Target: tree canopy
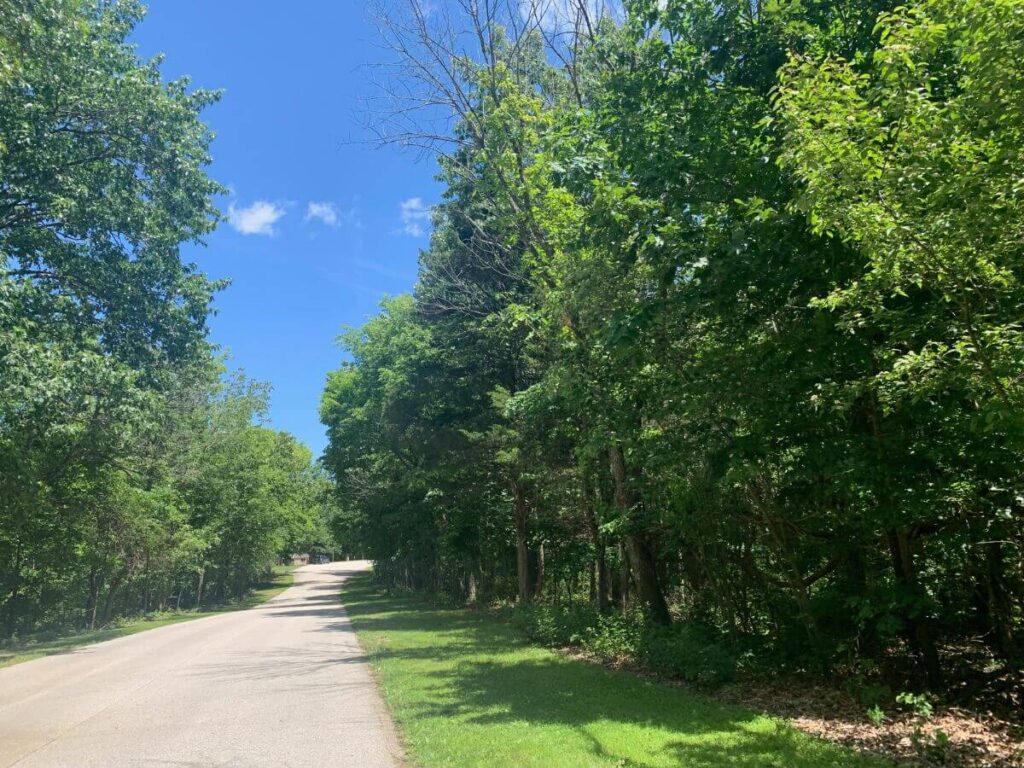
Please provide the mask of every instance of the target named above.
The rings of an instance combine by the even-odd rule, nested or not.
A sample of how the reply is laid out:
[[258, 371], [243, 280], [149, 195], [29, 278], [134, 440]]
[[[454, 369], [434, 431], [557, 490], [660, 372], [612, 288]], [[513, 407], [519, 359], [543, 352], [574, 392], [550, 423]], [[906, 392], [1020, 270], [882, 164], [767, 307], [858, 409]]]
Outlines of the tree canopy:
[[179, 255], [184, 242], [199, 242], [219, 221], [213, 198], [222, 188], [207, 175], [211, 134], [199, 115], [217, 94], [161, 79], [158, 60], [141, 62], [126, 38], [144, 11], [137, 2], [106, 3], [84, 0], [0, 1], [0, 628], [0, 637], [88, 626], [163, 607], [188, 607], [245, 593], [282, 553], [331, 544], [325, 523], [331, 509], [327, 480], [295, 438], [262, 426], [269, 390], [240, 376], [229, 380], [205, 333], [211, 298], [218, 287]]
[[1021, 661], [1024, 608], [1020, 391], [1022, 141], [1022, 9], [1019, 1], [923, 0], [898, 8], [885, 0], [773, 3], [635, 0], [614, 13], [592, 3], [555, 4], [565, 17], [527, 10], [506, 15], [488, 3], [434, 15], [412, 0], [383, 23], [404, 83], [392, 96], [411, 95], [381, 135], [437, 151], [445, 190], [413, 295], [389, 300], [378, 317], [344, 337], [351, 361], [330, 377], [320, 412], [331, 437], [325, 462], [336, 480], [345, 535], [358, 537], [390, 583], [441, 591], [456, 599], [593, 606], [592, 628], [613, 608], [641, 619], [662, 645], [696, 630], [738, 662], [793, 669], [915, 676], [938, 691], [967, 646], [1002, 670]]

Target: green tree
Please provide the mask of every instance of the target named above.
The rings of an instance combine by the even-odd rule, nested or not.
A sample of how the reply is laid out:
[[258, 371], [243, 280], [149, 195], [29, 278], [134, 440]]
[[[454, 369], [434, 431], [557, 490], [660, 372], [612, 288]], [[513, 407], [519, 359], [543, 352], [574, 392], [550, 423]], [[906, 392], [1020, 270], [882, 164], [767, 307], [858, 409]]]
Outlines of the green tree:
[[398, 137], [438, 149], [444, 192], [414, 295], [386, 304], [381, 315], [347, 338], [352, 360], [331, 378], [321, 413], [331, 435], [326, 464], [339, 486], [344, 533], [365, 544], [385, 580], [463, 598], [533, 599], [541, 613], [588, 601], [596, 608], [580, 638], [601, 632], [615, 603], [629, 626], [643, 616], [631, 651], [664, 662], [691, 649], [692, 640], [781, 669], [872, 670], [896, 656], [937, 690], [966, 637], [981, 637], [998, 664], [1015, 665], [1021, 646], [1020, 407], [1020, 149], [1019, 2], [971, 3], [925, 0], [894, 12], [887, 0], [785, 3], [628, 1], [618, 21], [581, 2], [566, 20], [529, 10], [516, 17], [473, 5], [461, 19], [473, 34], [460, 37], [410, 0], [411, 24], [391, 28], [415, 99], [448, 109], [450, 136], [414, 127]]
[[266, 388], [240, 378], [221, 384], [223, 371], [206, 339], [206, 319], [213, 290], [217, 287], [180, 258], [179, 247], [210, 232], [219, 218], [212, 199], [222, 188], [206, 175], [211, 134], [199, 116], [216, 94], [161, 79], [158, 59], [142, 63], [127, 38], [144, 11], [139, 3], [80, 0], [0, 1], [0, 594], [0, 636], [104, 624], [120, 616], [201, 603], [204, 593], [226, 598], [241, 595], [265, 573], [286, 544], [314, 540], [327, 544], [323, 482], [308, 450], [291, 437], [258, 424], [266, 408]]

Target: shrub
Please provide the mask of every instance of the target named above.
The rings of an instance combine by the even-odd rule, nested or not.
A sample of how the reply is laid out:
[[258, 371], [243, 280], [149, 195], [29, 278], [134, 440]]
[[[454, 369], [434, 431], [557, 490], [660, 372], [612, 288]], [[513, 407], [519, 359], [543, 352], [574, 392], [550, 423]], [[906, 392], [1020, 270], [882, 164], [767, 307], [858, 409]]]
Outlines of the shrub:
[[639, 613], [617, 614], [598, 615], [596, 623], [585, 631], [582, 644], [585, 650], [606, 661], [635, 660], [643, 632], [643, 619]]
[[731, 680], [736, 673], [737, 657], [715, 631], [703, 625], [695, 623], [683, 623], [667, 628], [651, 629], [644, 633], [639, 650], [640, 661], [647, 668], [659, 674], [704, 685], [719, 685]]
[[515, 615], [517, 623], [530, 639], [545, 646], [560, 647], [571, 645], [583, 645], [586, 634], [599, 623], [599, 612], [588, 606], [576, 606], [570, 607], [535, 604], [518, 608]]
[[576, 646], [602, 660], [611, 662], [632, 661], [658, 674], [705, 685], [719, 685], [734, 678], [738, 658], [716, 631], [699, 622], [678, 624], [670, 628], [646, 629], [640, 612], [601, 614], [587, 605], [570, 607], [535, 604], [516, 609], [515, 621], [531, 641], [550, 647]]

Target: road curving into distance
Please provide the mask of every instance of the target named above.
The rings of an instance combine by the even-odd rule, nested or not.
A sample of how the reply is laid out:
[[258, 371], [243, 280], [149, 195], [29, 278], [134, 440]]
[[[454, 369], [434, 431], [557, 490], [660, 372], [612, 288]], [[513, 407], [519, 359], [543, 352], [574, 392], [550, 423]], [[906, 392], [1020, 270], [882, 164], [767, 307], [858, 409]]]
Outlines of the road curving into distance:
[[363, 653], [338, 597], [341, 583], [349, 575], [369, 567], [365, 561], [301, 567], [295, 571], [295, 585], [260, 607], [169, 626], [0, 669], [0, 768], [109, 768], [151, 766], [201, 768], [280, 768], [322, 766], [337, 768], [392, 768], [402, 764], [401, 750]]

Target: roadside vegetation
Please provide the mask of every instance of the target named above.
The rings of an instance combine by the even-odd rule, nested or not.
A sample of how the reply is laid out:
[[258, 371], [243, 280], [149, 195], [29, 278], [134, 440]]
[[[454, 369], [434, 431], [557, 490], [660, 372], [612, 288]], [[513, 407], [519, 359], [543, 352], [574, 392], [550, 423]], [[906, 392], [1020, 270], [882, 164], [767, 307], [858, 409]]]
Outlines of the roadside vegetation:
[[[159, 60], [141, 61], [128, 39], [144, 8], [135, 0], [0, 0], [0, 640], [12, 647], [49, 636], [58, 651], [95, 632], [123, 633], [241, 603], [282, 554], [329, 547], [332, 537], [373, 560], [382, 586], [429, 593], [456, 605], [516, 606], [519, 625], [534, 641], [705, 687], [775, 677], [841, 686], [865, 722], [880, 726], [901, 710], [922, 723], [955, 705], [1020, 719], [1024, 692], [1024, 0], [524, 0], [506, 3], [380, 0], [380, 31], [393, 53], [374, 125], [380, 138], [435, 153], [444, 189], [413, 293], [384, 300], [379, 315], [344, 334], [345, 362], [329, 377], [320, 408], [330, 438], [322, 468], [295, 438], [265, 425], [270, 387], [232, 372], [206, 335], [213, 298], [222, 287], [180, 256], [217, 226], [219, 185], [208, 175], [212, 134], [201, 116], [219, 94], [161, 77]], [[363, 581], [348, 596], [413, 752], [429, 764], [581, 764], [835, 765], [862, 759], [800, 735], [779, 722], [524, 644], [518, 630], [487, 615], [376, 596]], [[909, 739], [923, 760], [946, 761], [959, 734], [916, 727]]]
[[784, 723], [625, 672], [610, 670], [528, 645], [508, 620], [486, 612], [439, 607], [413, 595], [387, 596], [364, 576], [347, 581], [342, 596], [362, 644], [368, 653], [410, 756], [422, 768], [527, 768], [582, 768], [602, 766], [722, 768], [815, 768], [853, 766], [879, 768], [889, 764], [798, 733]]
[[636, 1], [604, 3], [455, 3], [443, 14], [416, 0], [385, 3], [381, 34], [394, 52], [380, 137], [437, 152], [444, 189], [413, 294], [386, 300], [379, 315], [343, 337], [349, 359], [329, 379], [320, 410], [331, 439], [324, 460], [336, 480], [342, 511], [336, 531], [373, 557], [382, 584], [438, 594], [455, 603], [532, 605], [525, 617], [531, 634], [699, 683], [781, 675], [837, 683], [854, 698], [865, 723], [897, 712], [953, 704], [1019, 718], [1024, 694], [1024, 477], [1024, 281], [1024, 5], [1018, 0]]
[[165, 610], [130, 619], [117, 619], [105, 628], [68, 633], [41, 633], [33, 637], [0, 642], [0, 668], [51, 655], [68, 652], [76, 648], [169, 625], [223, 613], [256, 607], [279, 595], [293, 584], [292, 566], [274, 566], [270, 576], [256, 586], [249, 594], [218, 605], [211, 605], [189, 610]]
[[264, 426], [269, 386], [226, 372], [220, 353], [207, 341], [207, 320], [214, 294], [221, 288], [180, 258], [181, 245], [200, 242], [220, 220], [213, 198], [224, 190], [206, 174], [212, 135], [199, 116], [218, 94], [161, 78], [158, 61], [140, 61], [128, 37], [144, 10], [138, 2], [101, 3], [84, 0], [11, 0], [0, 3], [0, 641], [82, 630], [110, 629], [122, 619], [223, 604], [244, 597], [281, 554], [328, 545], [329, 483], [306, 448], [291, 436]]

